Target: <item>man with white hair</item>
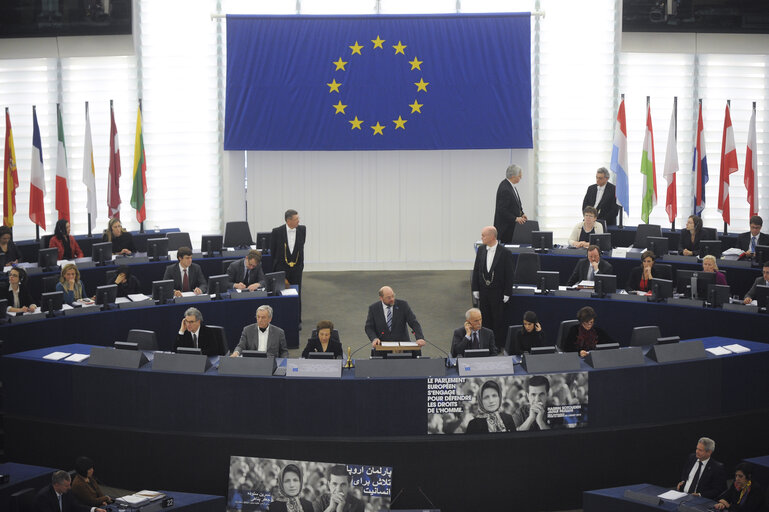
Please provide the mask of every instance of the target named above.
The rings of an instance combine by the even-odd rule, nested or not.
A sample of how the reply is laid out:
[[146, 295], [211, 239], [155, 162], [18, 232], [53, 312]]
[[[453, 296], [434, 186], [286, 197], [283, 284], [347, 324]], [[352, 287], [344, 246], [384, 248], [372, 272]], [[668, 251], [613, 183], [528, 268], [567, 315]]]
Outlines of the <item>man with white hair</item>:
[[610, 173], [605, 167], [601, 167], [596, 172], [596, 184], [590, 185], [587, 190], [583, 200], [582, 211], [589, 206], [594, 207], [598, 212], [597, 219], [605, 221], [607, 226], [616, 225], [617, 212], [616, 191], [615, 185], [609, 182], [610, 177]]
[[496, 195], [496, 204], [494, 220], [494, 226], [497, 230], [499, 240], [502, 244], [511, 243], [516, 225], [525, 223], [527, 218], [523, 210], [520, 196], [515, 186], [522, 179], [522, 170], [520, 166], [513, 164], [506, 169], [506, 178], [499, 184]]
[[482, 314], [479, 308], [470, 308], [465, 315], [465, 322], [463, 326], [454, 330], [451, 347], [451, 353], [452, 357], [457, 357], [463, 355], [466, 349], [489, 349], [489, 355], [494, 356], [499, 352], [495, 342], [494, 332], [490, 329], [482, 326]]
[[715, 500], [726, 488], [726, 475], [723, 464], [711, 458], [713, 452], [715, 448], [715, 443], [711, 438], [703, 437], [698, 440], [695, 452], [689, 456], [688, 460], [684, 467], [680, 481], [677, 487], [678, 491], [696, 495]]
[[246, 326], [243, 330], [239, 343], [231, 355], [231, 357], [237, 357], [245, 350], [253, 350], [265, 352], [270, 356], [284, 358], [289, 356], [285, 334], [282, 328], [271, 325], [273, 313], [272, 307], [265, 305], [257, 307], [256, 316], [257, 322]]

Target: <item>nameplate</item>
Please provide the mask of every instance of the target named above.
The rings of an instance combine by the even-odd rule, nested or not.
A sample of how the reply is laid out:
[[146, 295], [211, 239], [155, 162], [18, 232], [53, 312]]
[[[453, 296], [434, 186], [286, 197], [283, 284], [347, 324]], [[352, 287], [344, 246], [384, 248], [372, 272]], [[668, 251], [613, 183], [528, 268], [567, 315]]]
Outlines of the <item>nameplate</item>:
[[596, 369], [619, 367], [641, 366], [645, 363], [644, 356], [641, 347], [628, 347], [623, 348], [604, 350], [592, 350], [585, 359], [587, 364]]
[[692, 307], [700, 308], [704, 308], [704, 300], [685, 298], [668, 298], [666, 303], [673, 305]]
[[246, 249], [224, 250], [221, 255], [225, 258], [230, 259], [230, 258], [235, 259], [241, 257], [245, 257], [251, 249], [250, 248]]
[[551, 254], [558, 255], [563, 255], [579, 257], [586, 257], [587, 253], [587, 250], [583, 248], [555, 248], [551, 250]]
[[[46, 318], [46, 313], [36, 313], [34, 314], [26, 314], [19, 316], [20, 315], [12, 316], [7, 316], [8, 320], [13, 324], [30, 322], [42, 320]], [[755, 308], [756, 310], [759, 308]]]
[[[84, 270], [82, 269], [92, 268], [96, 267], [96, 262], [89, 258], [87, 259], [80, 259], [76, 260], [76, 263], [78, 270]], [[106, 263], [109, 264], [109, 261]]]
[[355, 378], [386, 377], [445, 377], [446, 373], [445, 360], [442, 358], [417, 358], [413, 359], [358, 359], [355, 363]]
[[659, 363], [665, 363], [692, 360], [706, 359], [707, 355], [702, 340], [695, 340], [683, 342], [652, 346], [647, 355], [651, 359]]
[[219, 361], [218, 374], [223, 375], [254, 376], [272, 376], [276, 369], [276, 362], [274, 357], [259, 358], [257, 357], [221, 357]]
[[581, 370], [580, 358], [576, 352], [568, 352], [566, 353], [540, 354], [534, 355], [526, 353], [523, 357], [522, 364], [528, 373], [572, 372]]
[[203, 292], [203, 294], [191, 296], [183, 297], [174, 297], [174, 303], [177, 304], [191, 303], [204, 302], [209, 302], [211, 299], [209, 294]]
[[244, 292], [239, 292], [231, 291], [229, 295], [231, 299], [244, 299], [263, 298], [268, 296], [267, 290], [261, 289], [256, 290]]
[[64, 316], [75, 316], [84, 314], [100, 312], [101, 310], [99, 306], [81, 306], [81, 307], [69, 309], [64, 309], [63, 312]]
[[122, 310], [125, 309], [129, 309], [145, 307], [154, 306], [155, 302], [151, 299], [139, 301], [132, 301], [120, 303], [117, 304], [118, 309]]
[[661, 505], [664, 502], [655, 494], [649, 494], [642, 491], [635, 491], [628, 489], [624, 493], [624, 497], [629, 500], [650, 505], [657, 506]]
[[624, 301], [633, 302], [647, 302], [650, 296], [644, 295], [638, 295], [634, 293], [621, 294], [617, 293], [611, 296], [612, 300]]
[[685, 263], [694, 265], [698, 265], [698, 260], [696, 256], [690, 256], [669, 254], [664, 256], [665, 263], [675, 262], [680, 263]]
[[140, 264], [149, 263], [150, 260], [148, 256], [126, 256], [124, 257], [116, 257], [113, 261], [115, 265], [133, 265]]
[[[692, 495], [691, 494], [681, 499], [676, 512], [708, 512], [714, 510], [714, 505], [716, 502], [705, 497]], [[678, 502], [679, 500], [673, 501]]]
[[186, 354], [167, 352], [156, 352], [152, 364], [152, 371], [159, 371], [180, 372], [189, 373], [204, 373], [211, 365], [207, 356], [200, 354]]
[[286, 377], [316, 377], [337, 379], [341, 378], [342, 360], [298, 359], [287, 359], [286, 372]]
[[513, 254], [529, 253], [533, 253], [535, 252], [533, 248], [531, 247], [514, 246], [506, 245], [505, 248], [510, 252]]
[[142, 351], [115, 349], [111, 347], [92, 347], [88, 361], [88, 366], [100, 366], [120, 368], [135, 369], [140, 368], [149, 361]]
[[28, 277], [29, 276], [43, 273], [43, 269], [39, 267], [35, 266], [33, 267], [23, 267]]
[[534, 288], [520, 288], [514, 287], [512, 290], [512, 294], [515, 295], [533, 295], [538, 291]]
[[577, 297], [584, 298], [589, 297], [589, 293], [593, 291], [591, 290], [554, 290], [553, 292], [554, 296], [559, 297]]
[[731, 311], [735, 311], [745, 313], [758, 313], [760, 308], [752, 306], [748, 306], [744, 304], [734, 303], [725, 303], [721, 305], [723, 310]]
[[459, 375], [463, 377], [491, 375], [514, 375], [514, 366], [512, 357], [508, 356], [496, 356], [494, 357], [470, 358], [459, 357], [457, 361]]

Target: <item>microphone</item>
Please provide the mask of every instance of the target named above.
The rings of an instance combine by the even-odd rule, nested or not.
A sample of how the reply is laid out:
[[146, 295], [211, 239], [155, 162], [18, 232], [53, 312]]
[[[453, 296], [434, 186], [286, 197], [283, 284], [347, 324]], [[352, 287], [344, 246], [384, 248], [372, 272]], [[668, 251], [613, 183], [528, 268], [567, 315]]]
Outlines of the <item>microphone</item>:
[[421, 495], [426, 499], [429, 504], [433, 509], [437, 508], [434, 504], [425, 493], [421, 488], [420, 486], [417, 486], [417, 488]]
[[371, 342], [370, 341], [357, 348], [352, 352], [351, 356], [355, 354], [360, 350], [366, 347], [366, 346], [370, 347], [371, 346]]
[[[448, 368], [452, 367], [450, 355], [447, 352], [437, 345], [431, 342], [427, 339], [423, 338], [425, 342], [436, 348], [446, 356], [445, 359], [447, 369]], [[412, 334], [416, 337], [416, 333], [412, 330]]]

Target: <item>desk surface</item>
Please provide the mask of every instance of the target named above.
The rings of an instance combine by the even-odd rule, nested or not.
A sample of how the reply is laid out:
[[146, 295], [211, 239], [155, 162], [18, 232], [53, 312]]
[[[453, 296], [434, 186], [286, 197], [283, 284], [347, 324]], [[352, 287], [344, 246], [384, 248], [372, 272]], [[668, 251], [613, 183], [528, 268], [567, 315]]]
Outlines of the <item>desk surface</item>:
[[673, 512], [677, 510], [680, 503], [684, 501], [710, 505], [714, 502], [705, 498], [689, 496], [676, 500], [664, 500], [658, 505], [642, 503], [625, 497], [625, 492], [629, 490], [650, 496], [657, 496], [671, 489], [645, 483], [590, 491], [584, 491], [583, 496], [583, 512], [615, 512], [619, 510], [626, 512], [668, 511]]

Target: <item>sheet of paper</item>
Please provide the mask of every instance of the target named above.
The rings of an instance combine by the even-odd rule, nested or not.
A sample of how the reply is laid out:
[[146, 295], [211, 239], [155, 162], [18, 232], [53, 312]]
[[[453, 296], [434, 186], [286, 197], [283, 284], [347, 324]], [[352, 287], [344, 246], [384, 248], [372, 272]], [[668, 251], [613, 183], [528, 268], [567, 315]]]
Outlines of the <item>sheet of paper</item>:
[[132, 506], [136, 506], [144, 503], [149, 502], [149, 498], [143, 496], [137, 495], [130, 495], [126, 496], [123, 496], [116, 501], [120, 501]]
[[611, 257], [614, 258], [625, 258], [629, 249], [630, 248], [614, 248], [611, 253]]
[[192, 297], [196, 296], [196, 295], [194, 291], [190, 291], [186, 292], [182, 292], [181, 295], [183, 297]]
[[416, 347], [419, 345], [415, 342], [410, 342], [400, 342], [400, 346], [403, 347]]
[[146, 300], [151, 299], [151, 297], [140, 293], [138, 294], [129, 294], [128, 297], [131, 301], [136, 302], [138, 302]]
[[380, 342], [381, 346], [386, 347], [398, 347], [400, 346], [400, 342]]
[[727, 355], [732, 353], [731, 351], [721, 346], [717, 347], [712, 347], [705, 350], [712, 354], [718, 356], [723, 355]]
[[583, 280], [577, 284], [578, 287], [593, 288], [595, 283], [591, 280]]
[[736, 247], [732, 247], [722, 252], [722, 255], [728, 256], [730, 255], [734, 255], [738, 256], [742, 254], [743, 252], [740, 248]]
[[80, 362], [81, 362], [89, 358], [91, 356], [88, 354], [84, 354], [74, 353], [64, 359], [65, 361]]
[[750, 349], [739, 344], [730, 344], [732, 345], [727, 345], [723, 347], [727, 349], [734, 353], [741, 353], [750, 352]]
[[666, 492], [659, 495], [658, 496], [659, 498], [669, 500], [676, 500], [689, 495], [686, 494], [688, 493], [681, 492], [674, 490], [670, 490]]
[[298, 295], [298, 291], [294, 288], [289, 288], [281, 291], [281, 295], [284, 296], [296, 296]]
[[43, 355], [43, 359], [51, 360], [56, 361], [60, 360], [70, 355], [71, 353], [55, 351], [44, 356]]
[[125, 297], [116, 297], [115, 302], [116, 304], [127, 303], [131, 302], [131, 300], [129, 298]]

